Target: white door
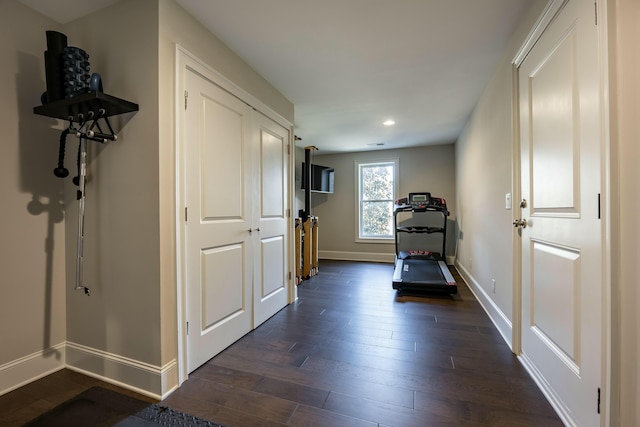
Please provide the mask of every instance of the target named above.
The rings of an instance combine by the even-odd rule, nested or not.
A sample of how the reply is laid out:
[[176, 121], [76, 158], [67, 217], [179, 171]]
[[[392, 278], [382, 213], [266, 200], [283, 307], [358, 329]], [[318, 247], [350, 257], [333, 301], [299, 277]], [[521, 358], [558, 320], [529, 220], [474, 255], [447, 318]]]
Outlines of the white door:
[[519, 103], [521, 148], [521, 193], [527, 204], [520, 212], [528, 225], [521, 230], [522, 242], [522, 356], [568, 425], [599, 426], [598, 395], [601, 382], [602, 340], [602, 300], [603, 296], [602, 263], [603, 225], [599, 218], [599, 198], [601, 179], [601, 136], [597, 28], [595, 24], [593, 0], [570, 0], [543, 33], [519, 68]]
[[287, 211], [289, 180], [288, 168], [289, 162], [288, 153], [289, 131], [274, 121], [259, 113], [254, 113], [255, 138], [258, 142], [254, 165], [255, 179], [254, 184], [254, 216], [257, 220], [254, 235], [257, 242], [254, 258], [254, 327], [258, 326], [282, 308], [288, 303], [288, 239], [287, 235], [288, 225]]
[[185, 86], [188, 93], [188, 107], [185, 114], [184, 132], [185, 138], [185, 194], [187, 213], [185, 244], [186, 248], [187, 314], [188, 327], [187, 346], [188, 372], [191, 372], [252, 329], [252, 270], [253, 258], [252, 235], [252, 199], [251, 142], [252, 136], [251, 109], [246, 104], [195, 72], [187, 69], [185, 73]]

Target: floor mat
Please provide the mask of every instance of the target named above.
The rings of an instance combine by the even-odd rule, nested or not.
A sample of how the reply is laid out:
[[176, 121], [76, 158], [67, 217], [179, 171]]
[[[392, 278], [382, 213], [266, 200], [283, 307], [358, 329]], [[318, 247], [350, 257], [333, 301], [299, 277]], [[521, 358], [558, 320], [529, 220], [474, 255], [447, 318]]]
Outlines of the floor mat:
[[106, 427], [110, 426], [127, 427], [144, 427], [161, 425], [163, 426], [224, 427], [224, 426], [205, 420], [165, 407], [134, 398], [117, 392], [100, 387], [94, 387], [59, 405], [23, 426], [28, 427], [48, 427], [91, 426]]

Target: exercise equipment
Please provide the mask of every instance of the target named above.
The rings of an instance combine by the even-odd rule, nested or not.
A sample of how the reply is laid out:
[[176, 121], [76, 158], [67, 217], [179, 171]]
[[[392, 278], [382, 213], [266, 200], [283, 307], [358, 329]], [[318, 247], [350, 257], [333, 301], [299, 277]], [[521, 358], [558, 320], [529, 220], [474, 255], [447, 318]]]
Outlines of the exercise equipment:
[[[448, 210], [444, 199], [432, 196], [428, 191], [418, 193], [409, 193], [408, 197], [396, 200], [394, 208], [395, 254], [395, 265], [392, 286], [400, 292], [405, 290], [412, 291], [427, 291], [453, 294], [457, 293], [457, 285], [446, 264], [445, 257]], [[429, 250], [425, 246], [424, 240], [419, 237], [440, 236], [442, 245], [438, 252]], [[404, 245], [400, 240], [402, 235], [413, 235], [417, 236], [405, 251], [400, 249]], [[415, 240], [423, 240], [417, 244]]]
[[[87, 167], [87, 140], [103, 143], [116, 140], [117, 136], [109, 121], [109, 117], [138, 111], [138, 105], [103, 93], [102, 77], [97, 73], [90, 74], [89, 56], [83, 49], [67, 46], [67, 38], [64, 34], [53, 31], [46, 31], [48, 51], [45, 51], [45, 61], [47, 90], [41, 97], [42, 105], [33, 108], [35, 114], [68, 121], [69, 125], [60, 135], [57, 167], [52, 171], [57, 178], [65, 178], [70, 174], [64, 163], [67, 136], [71, 134], [79, 138], [77, 161], [77, 175], [71, 180], [79, 187], [77, 191], [78, 209], [77, 258], [76, 263], [76, 290], [83, 290], [86, 295], [90, 295], [90, 289], [83, 284], [83, 257], [86, 171]], [[101, 120], [107, 126], [104, 131], [100, 124]]]

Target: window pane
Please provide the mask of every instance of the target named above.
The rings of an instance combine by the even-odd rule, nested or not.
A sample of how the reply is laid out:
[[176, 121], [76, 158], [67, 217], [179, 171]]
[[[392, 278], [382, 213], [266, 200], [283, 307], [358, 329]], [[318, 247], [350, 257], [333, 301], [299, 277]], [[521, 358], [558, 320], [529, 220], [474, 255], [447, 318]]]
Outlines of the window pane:
[[393, 221], [392, 210], [393, 206], [392, 202], [363, 202], [362, 211], [362, 235], [366, 237], [383, 236], [389, 236], [393, 235]]
[[393, 179], [394, 177], [392, 165], [388, 165], [384, 166], [367, 166], [362, 168], [362, 201], [373, 200], [389, 200], [393, 198]]

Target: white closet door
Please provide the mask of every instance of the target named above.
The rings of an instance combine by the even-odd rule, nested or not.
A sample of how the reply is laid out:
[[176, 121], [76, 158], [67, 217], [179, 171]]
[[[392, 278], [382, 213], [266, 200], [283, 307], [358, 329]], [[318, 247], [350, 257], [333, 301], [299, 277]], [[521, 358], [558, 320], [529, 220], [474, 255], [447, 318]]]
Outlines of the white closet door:
[[253, 300], [252, 295], [252, 274], [253, 254], [251, 198], [252, 174], [251, 165], [252, 139], [251, 109], [244, 103], [202, 76], [187, 69], [185, 82], [189, 101], [185, 119], [185, 188], [188, 217], [186, 225], [186, 273], [188, 334], [187, 339], [188, 372], [191, 372], [252, 329]]
[[288, 130], [265, 116], [256, 112], [254, 118], [255, 139], [257, 140], [254, 167], [255, 177], [254, 184], [254, 215], [256, 219], [254, 267], [254, 328], [259, 325], [288, 304], [288, 225], [287, 210], [289, 182], [288, 166], [289, 162], [288, 146], [290, 136]]

